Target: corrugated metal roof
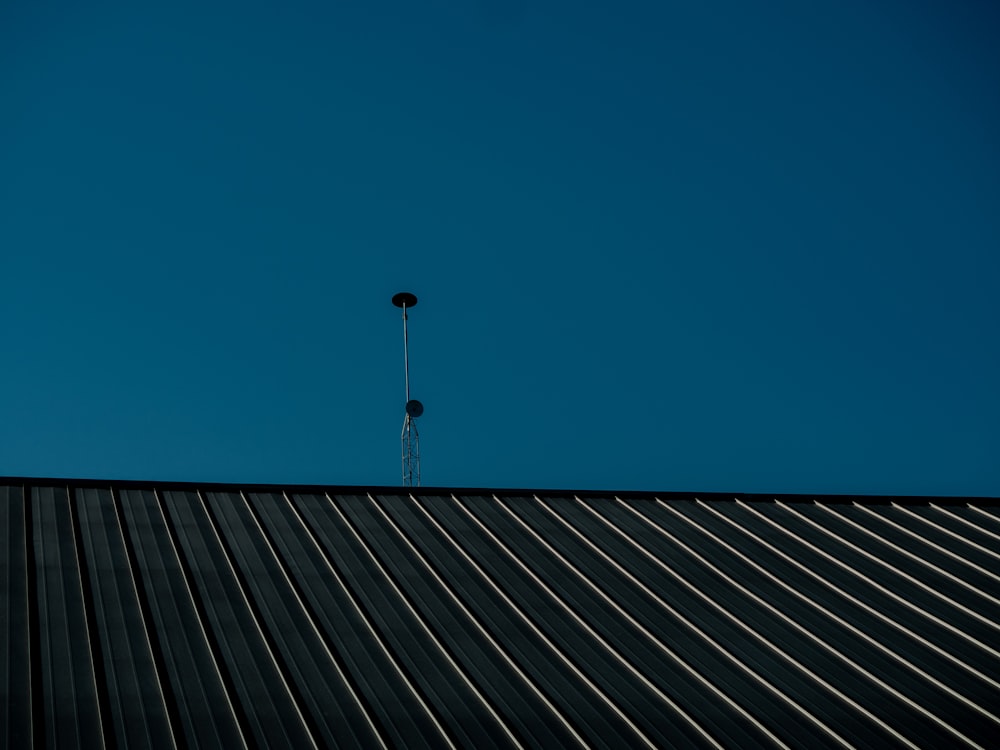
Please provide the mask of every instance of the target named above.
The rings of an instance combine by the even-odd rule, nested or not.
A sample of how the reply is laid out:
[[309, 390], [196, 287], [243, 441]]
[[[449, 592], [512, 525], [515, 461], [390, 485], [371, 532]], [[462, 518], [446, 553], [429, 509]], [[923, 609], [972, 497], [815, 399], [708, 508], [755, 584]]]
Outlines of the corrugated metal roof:
[[2, 682], [0, 744], [10, 747], [378, 747], [672, 747], [996, 746], [1000, 731], [1000, 515], [995, 501], [973, 499], [759, 498], [431, 490], [162, 484], [0, 479]]

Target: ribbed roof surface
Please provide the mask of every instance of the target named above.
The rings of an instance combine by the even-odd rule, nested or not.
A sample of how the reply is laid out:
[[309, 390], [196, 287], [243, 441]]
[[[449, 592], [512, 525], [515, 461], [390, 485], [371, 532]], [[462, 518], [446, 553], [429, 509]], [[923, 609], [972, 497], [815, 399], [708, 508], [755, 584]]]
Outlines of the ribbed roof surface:
[[357, 747], [668, 747], [996, 746], [1000, 730], [1000, 515], [994, 501], [939, 499], [849, 502], [842, 498], [719, 498], [467, 492], [218, 486], [8, 480], [0, 489], [2, 686], [1, 744], [10, 747]]

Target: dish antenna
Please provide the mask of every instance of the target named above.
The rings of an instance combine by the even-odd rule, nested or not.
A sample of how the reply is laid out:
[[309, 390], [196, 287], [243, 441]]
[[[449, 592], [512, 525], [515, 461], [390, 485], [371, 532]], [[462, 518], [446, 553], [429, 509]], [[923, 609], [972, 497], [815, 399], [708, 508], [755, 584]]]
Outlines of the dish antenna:
[[405, 392], [406, 400], [404, 421], [401, 435], [402, 453], [402, 477], [404, 486], [420, 486], [420, 465], [419, 436], [415, 420], [423, 414], [424, 408], [421, 402], [410, 397], [408, 352], [407, 309], [417, 305], [417, 297], [410, 292], [399, 292], [392, 297], [393, 305], [402, 309], [404, 341], [404, 358]]

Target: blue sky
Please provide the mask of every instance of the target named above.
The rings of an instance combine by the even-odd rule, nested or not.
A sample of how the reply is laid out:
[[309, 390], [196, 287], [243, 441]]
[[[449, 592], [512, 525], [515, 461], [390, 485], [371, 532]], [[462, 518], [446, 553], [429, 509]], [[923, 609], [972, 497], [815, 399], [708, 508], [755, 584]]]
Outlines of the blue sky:
[[591, 3], [518, 0], [299, 3], [4, 3], [0, 8], [0, 387], [0, 475], [398, 485], [403, 396], [401, 323], [389, 297], [406, 288], [421, 298], [411, 317], [412, 394], [427, 405], [420, 423], [425, 485], [768, 492], [1000, 495], [1000, 53], [995, 41], [1000, 15], [991, 2], [707, 2]]

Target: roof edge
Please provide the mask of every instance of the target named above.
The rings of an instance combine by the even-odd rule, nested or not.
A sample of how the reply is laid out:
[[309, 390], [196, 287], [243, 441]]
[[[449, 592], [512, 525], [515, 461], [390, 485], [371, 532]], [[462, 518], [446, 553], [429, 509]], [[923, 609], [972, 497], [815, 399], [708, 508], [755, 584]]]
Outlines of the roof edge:
[[688, 500], [694, 498], [710, 501], [730, 501], [737, 498], [745, 502], [763, 502], [810, 503], [820, 499], [827, 503], [925, 505], [932, 503], [943, 505], [1000, 505], [1000, 497], [972, 496], [882, 495], [803, 493], [763, 493], [626, 490], [586, 490], [538, 488], [412, 487], [399, 486], [233, 482], [158, 481], [153, 480], [46, 477], [0, 477], [0, 486], [76, 487], [85, 488], [159, 489], [184, 491], [201, 490], [232, 492], [236, 491], [353, 494], [364, 494], [469, 495], [533, 496], [537, 494], [568, 497], [576, 496], [596, 498], [620, 496], [669, 500]]

